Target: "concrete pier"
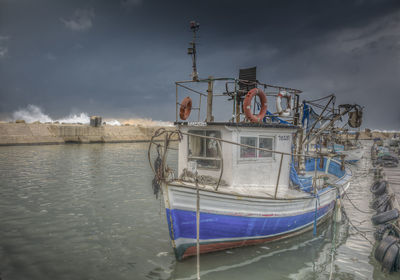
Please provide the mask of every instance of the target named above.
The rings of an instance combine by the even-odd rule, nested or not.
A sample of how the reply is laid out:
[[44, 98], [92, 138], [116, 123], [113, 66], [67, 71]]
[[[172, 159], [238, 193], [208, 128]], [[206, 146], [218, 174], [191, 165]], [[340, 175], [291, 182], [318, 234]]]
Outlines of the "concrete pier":
[[[400, 167], [395, 167], [397, 168], [383, 168], [383, 175], [384, 179], [388, 181], [389, 185], [389, 194], [394, 194], [394, 199], [392, 199], [392, 202], [393, 208], [396, 208], [400, 210], [400, 204], [399, 206], [400, 198]], [[399, 226], [400, 224], [400, 220], [399, 218], [397, 222]]]
[[[52, 144], [79, 143], [113, 143], [136, 142], [142, 142], [149, 141], [154, 133], [161, 126], [114, 126], [106, 125], [98, 127], [93, 127], [88, 125], [70, 124], [46, 124], [36, 123], [32, 124], [20, 123], [0, 123], [0, 145], [4, 146], [11, 145], [29, 145]], [[173, 129], [173, 127], [164, 127], [167, 129]]]

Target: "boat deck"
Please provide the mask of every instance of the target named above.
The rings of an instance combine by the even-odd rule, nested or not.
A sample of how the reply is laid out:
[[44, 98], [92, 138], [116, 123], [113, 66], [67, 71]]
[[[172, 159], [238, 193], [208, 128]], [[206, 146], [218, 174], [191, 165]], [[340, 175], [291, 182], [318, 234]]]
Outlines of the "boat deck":
[[[255, 197], [274, 198], [275, 192], [271, 190], [276, 187], [271, 188], [271, 186], [260, 187], [250, 186], [219, 186], [218, 192], [227, 194], [231, 194], [239, 196], [250, 196]], [[276, 198], [288, 199], [309, 198], [314, 196], [309, 193], [293, 188], [284, 186], [279, 186]], [[181, 180], [175, 180], [170, 182], [170, 184], [183, 186], [191, 188], [196, 188], [195, 183]], [[210, 185], [198, 183], [200, 190], [215, 191], [215, 185]]]

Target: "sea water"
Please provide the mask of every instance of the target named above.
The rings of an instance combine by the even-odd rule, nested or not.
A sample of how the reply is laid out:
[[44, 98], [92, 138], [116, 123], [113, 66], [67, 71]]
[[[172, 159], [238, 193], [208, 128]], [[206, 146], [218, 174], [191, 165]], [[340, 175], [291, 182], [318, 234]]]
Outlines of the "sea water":
[[[69, 145], [0, 147], [0, 279], [114, 279], [196, 279], [196, 257], [180, 262], [176, 261], [172, 250], [162, 201], [154, 196], [151, 183], [154, 176], [148, 164], [146, 143], [126, 144], [73, 144]], [[311, 231], [294, 238], [282, 241], [206, 254], [200, 256], [201, 279], [329, 279], [332, 270], [332, 279], [399, 279], [399, 274], [386, 275], [382, 272], [372, 253], [372, 245], [345, 221], [335, 224], [330, 221], [319, 227], [316, 237]], [[369, 205], [372, 197], [368, 189], [372, 182], [369, 157], [369, 147], [366, 143], [364, 159], [353, 168], [354, 177], [348, 194], [354, 204], [364, 211], [371, 211]], [[345, 198], [342, 203], [353, 224], [365, 233], [365, 237], [373, 241], [373, 227], [370, 221], [372, 213], [360, 213]], [[177, 168], [177, 150], [170, 150], [167, 164], [172, 168]]]

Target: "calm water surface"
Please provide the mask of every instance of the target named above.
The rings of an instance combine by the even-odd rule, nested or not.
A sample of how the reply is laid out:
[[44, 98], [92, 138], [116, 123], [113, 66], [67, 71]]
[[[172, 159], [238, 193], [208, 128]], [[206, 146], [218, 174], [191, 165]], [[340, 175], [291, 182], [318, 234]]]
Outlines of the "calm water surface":
[[[152, 174], [147, 161], [147, 144], [106, 144], [9, 147], [0, 147], [0, 280], [17, 279], [196, 279], [196, 258], [191, 258], [183, 262], [176, 262], [171, 247], [163, 208], [160, 201], [154, 198], [151, 187]], [[203, 279], [329, 279], [331, 267], [332, 238], [336, 237], [333, 267], [333, 279], [399, 279], [399, 274], [387, 275], [382, 273], [371, 253], [373, 247], [345, 222], [335, 225], [329, 222], [319, 227], [317, 237], [310, 232], [290, 240], [208, 254], [201, 256], [201, 273]], [[369, 204], [372, 198], [369, 192], [372, 176], [369, 172], [369, 147], [365, 146], [366, 157], [354, 170], [355, 175], [349, 196], [357, 206], [365, 211], [370, 211]], [[366, 237], [373, 241], [372, 227], [369, 214], [359, 213], [344, 199], [344, 206], [354, 224], [361, 230], [367, 231]], [[177, 151], [171, 151], [168, 165], [177, 167]]]

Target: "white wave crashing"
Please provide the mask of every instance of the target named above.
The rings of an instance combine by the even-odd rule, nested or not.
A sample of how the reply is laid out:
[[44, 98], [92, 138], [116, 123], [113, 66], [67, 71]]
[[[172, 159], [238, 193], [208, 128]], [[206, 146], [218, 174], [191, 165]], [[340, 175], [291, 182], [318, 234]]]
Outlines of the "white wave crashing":
[[107, 125], [116, 126], [121, 126], [121, 123], [117, 120], [109, 120], [111, 121], [107, 121], [103, 122]]
[[[17, 110], [12, 115], [12, 120], [7, 119], [7, 121], [23, 120], [27, 123], [39, 122], [42, 123], [55, 123], [55, 122], [63, 124], [90, 124], [90, 116], [86, 113], [83, 112], [79, 114], [71, 114], [68, 116], [58, 119], [53, 119], [42, 111], [41, 108], [35, 105], [28, 105], [26, 108]], [[147, 126], [151, 127], [158, 126], [171, 127], [174, 125], [172, 122], [162, 121], [156, 121], [149, 119], [138, 118], [136, 119], [103, 119], [103, 123], [107, 125], [114, 126], [130, 125], [135, 126]]]
[[22, 109], [15, 111], [12, 115], [13, 120], [23, 120], [28, 123], [30, 123], [38, 121], [43, 123], [48, 122], [53, 122], [53, 121], [48, 115], [44, 114], [38, 106], [32, 105], [28, 105], [26, 109]]
[[[28, 105], [26, 108], [15, 111], [12, 115], [12, 120], [14, 121], [19, 120], [23, 120], [27, 123], [39, 122], [44, 123], [56, 123], [54, 122], [69, 124], [90, 124], [90, 118], [88, 114], [83, 112], [79, 114], [71, 114], [68, 116], [58, 119], [53, 119], [49, 116], [42, 112], [39, 106], [33, 105]], [[105, 122], [108, 125], [114, 125], [118, 126], [122, 124], [116, 120], [110, 120]]]
[[60, 123], [64, 123], [71, 124], [78, 123], [87, 124], [90, 122], [90, 118], [86, 113], [82, 113], [78, 115], [72, 115], [72, 114], [67, 117], [57, 120], [56, 121]]

